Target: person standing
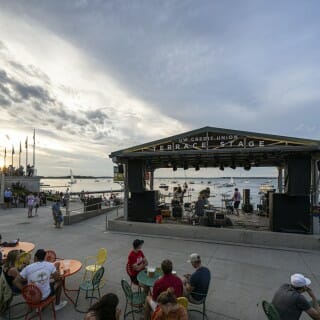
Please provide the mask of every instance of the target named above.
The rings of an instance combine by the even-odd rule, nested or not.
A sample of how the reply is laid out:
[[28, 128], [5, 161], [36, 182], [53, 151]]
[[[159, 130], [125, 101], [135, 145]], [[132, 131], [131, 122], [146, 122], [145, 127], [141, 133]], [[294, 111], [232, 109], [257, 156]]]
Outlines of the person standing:
[[5, 192], [4, 193], [4, 201], [6, 205], [6, 208], [11, 208], [12, 196], [12, 192], [10, 188], [6, 188]]
[[236, 189], [235, 187], [234, 192], [232, 199], [234, 202], [234, 208], [236, 212], [237, 215], [239, 215], [239, 207], [241, 199], [241, 195], [237, 187]]
[[31, 192], [27, 197], [28, 214], [28, 218], [31, 218], [32, 216], [33, 209], [34, 205], [34, 196]]
[[[280, 316], [281, 320], [299, 320], [303, 311], [307, 313], [311, 317], [309, 318], [320, 320], [320, 308], [317, 300], [311, 288], [309, 287], [311, 283], [310, 279], [306, 278], [301, 274], [291, 274], [290, 284], [284, 284], [278, 289], [273, 298], [272, 303], [278, 312]], [[309, 303], [303, 294], [305, 292], [311, 297], [312, 301], [312, 305]]]
[[58, 198], [52, 206], [52, 213], [54, 221], [54, 224], [56, 228], [61, 228], [62, 216], [60, 205], [60, 201]]
[[37, 212], [40, 205], [40, 199], [39, 194], [37, 194], [34, 199], [35, 217], [36, 216], [38, 216], [38, 213]]
[[202, 300], [206, 295], [208, 291], [211, 279], [211, 275], [210, 270], [202, 265], [200, 256], [196, 253], [191, 253], [189, 261], [196, 270], [192, 275], [189, 274], [185, 275], [184, 284], [185, 295], [190, 302], [194, 302], [196, 303]]
[[129, 252], [127, 263], [127, 272], [132, 282], [138, 285], [137, 276], [140, 271], [144, 269], [148, 264], [148, 262], [144, 254], [141, 249], [143, 244], [144, 244], [144, 240], [136, 239], [133, 242], [133, 250]]

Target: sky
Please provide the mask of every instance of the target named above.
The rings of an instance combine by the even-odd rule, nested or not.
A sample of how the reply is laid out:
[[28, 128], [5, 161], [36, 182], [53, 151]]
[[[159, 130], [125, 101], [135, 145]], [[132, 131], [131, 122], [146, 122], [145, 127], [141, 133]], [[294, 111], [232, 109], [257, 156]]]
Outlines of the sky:
[[[320, 63], [320, 22], [318, 15], [320, 4], [318, 0], [301, 1], [255, 0], [208, 0], [198, 1], [164, 0], [160, 1], [150, 0], [121, 1], [109, 0], [27, 0], [0, 0], [0, 167], [4, 161], [4, 149], [7, 149], [6, 165], [11, 164], [12, 145], [15, 149], [14, 166], [18, 165], [20, 140], [22, 145], [21, 162], [25, 167], [26, 157], [25, 141], [28, 136], [28, 162], [32, 163], [33, 128], [36, 132], [35, 138], [36, 150], [35, 164], [38, 174], [49, 176], [69, 175], [70, 167], [75, 175], [113, 175], [113, 164], [109, 156], [111, 152], [206, 126], [315, 139], [320, 140]], [[229, 175], [225, 172], [199, 170], [198, 175]], [[252, 171], [252, 175], [270, 173], [269, 169]], [[249, 175], [243, 169], [234, 175]], [[175, 174], [187, 174], [182, 170]], [[196, 174], [188, 170], [190, 176]]]

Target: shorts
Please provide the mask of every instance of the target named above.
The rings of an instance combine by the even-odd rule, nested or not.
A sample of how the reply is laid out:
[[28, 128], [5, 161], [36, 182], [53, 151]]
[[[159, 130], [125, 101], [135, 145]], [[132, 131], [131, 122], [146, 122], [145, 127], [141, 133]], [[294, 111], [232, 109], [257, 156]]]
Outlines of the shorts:
[[55, 294], [55, 292], [54, 283], [50, 283], [50, 292], [49, 296], [54, 296]]
[[237, 209], [239, 208], [240, 202], [241, 201], [235, 201], [234, 204], [234, 208]]
[[4, 202], [8, 203], [11, 202], [11, 198], [9, 197], [4, 197]]

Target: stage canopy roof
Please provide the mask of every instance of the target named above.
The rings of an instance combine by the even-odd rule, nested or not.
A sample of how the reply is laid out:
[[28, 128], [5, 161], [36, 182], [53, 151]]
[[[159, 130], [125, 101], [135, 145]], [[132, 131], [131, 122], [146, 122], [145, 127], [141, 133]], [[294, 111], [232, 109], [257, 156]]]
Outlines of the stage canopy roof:
[[283, 167], [289, 157], [302, 157], [309, 156], [314, 159], [320, 159], [320, 141], [298, 138], [243, 131], [211, 127], [205, 127], [155, 141], [113, 152], [109, 156], [115, 163], [124, 164], [131, 160], [142, 160], [150, 169], [165, 168], [186, 168], [217, 167], [222, 166], [231, 168], [240, 167], [248, 168], [262, 166], [264, 167], [273, 166]]

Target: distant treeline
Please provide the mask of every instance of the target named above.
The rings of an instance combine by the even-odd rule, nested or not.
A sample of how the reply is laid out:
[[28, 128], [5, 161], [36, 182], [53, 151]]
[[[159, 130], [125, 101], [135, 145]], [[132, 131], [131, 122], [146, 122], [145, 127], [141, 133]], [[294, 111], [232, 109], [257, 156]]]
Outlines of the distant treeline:
[[[113, 176], [88, 176], [74, 175], [73, 178], [76, 179], [95, 179], [99, 178], [103, 179], [104, 178], [109, 179], [113, 179]], [[40, 178], [45, 179], [70, 179], [70, 175], [68, 176], [40, 176]]]

